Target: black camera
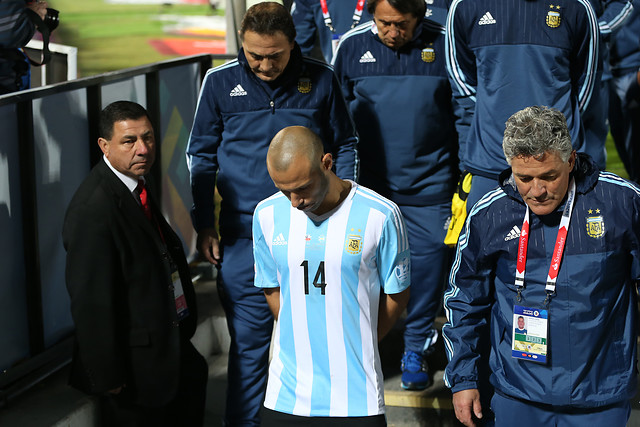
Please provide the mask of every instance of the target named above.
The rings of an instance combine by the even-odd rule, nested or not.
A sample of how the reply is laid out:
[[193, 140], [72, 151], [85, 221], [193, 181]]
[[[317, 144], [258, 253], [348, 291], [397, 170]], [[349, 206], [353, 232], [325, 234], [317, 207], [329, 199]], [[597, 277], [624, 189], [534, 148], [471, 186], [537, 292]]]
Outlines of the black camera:
[[[59, 11], [55, 9], [51, 8], [46, 8], [46, 14], [44, 19], [40, 20], [38, 15], [34, 12], [30, 13], [29, 17], [36, 26], [38, 30], [42, 33], [44, 29], [44, 31], [48, 30], [48, 34], [52, 32], [58, 27], [59, 23]], [[39, 2], [39, 0], [25, 0], [25, 4], [28, 5]], [[41, 28], [43, 23], [46, 28]]]
[[37, 62], [28, 57], [30, 63], [35, 66], [43, 65], [49, 62], [51, 58], [51, 54], [49, 46], [50, 33], [54, 31], [59, 25], [59, 11], [52, 8], [46, 8], [46, 13], [43, 20], [38, 13], [31, 9], [32, 4], [40, 2], [37, 0], [25, 0], [25, 4], [27, 7], [27, 15], [30, 21], [34, 24], [36, 28], [42, 35], [43, 46], [42, 51], [42, 58], [40, 62]]
[[59, 23], [59, 11], [55, 9], [51, 8], [46, 8], [47, 12], [43, 21], [49, 30], [49, 32], [52, 32], [58, 27]]

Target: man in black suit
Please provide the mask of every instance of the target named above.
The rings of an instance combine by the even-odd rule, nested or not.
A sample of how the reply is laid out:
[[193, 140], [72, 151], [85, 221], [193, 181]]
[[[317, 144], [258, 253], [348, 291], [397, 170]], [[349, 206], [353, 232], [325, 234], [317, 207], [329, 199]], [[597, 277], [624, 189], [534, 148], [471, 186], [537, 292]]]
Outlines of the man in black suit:
[[197, 325], [195, 294], [181, 242], [163, 217], [156, 204], [147, 195], [144, 176], [149, 172], [154, 162], [156, 149], [153, 129], [146, 111], [142, 106], [128, 101], [118, 101], [109, 105], [101, 112], [98, 143], [104, 155], [78, 189], [68, 208], [64, 222], [63, 239], [67, 254], [66, 281], [71, 300], [71, 310], [76, 329], [76, 342], [69, 384], [87, 393], [101, 395], [103, 419], [106, 425], [123, 426], [202, 426], [207, 378], [207, 363], [190, 342]]

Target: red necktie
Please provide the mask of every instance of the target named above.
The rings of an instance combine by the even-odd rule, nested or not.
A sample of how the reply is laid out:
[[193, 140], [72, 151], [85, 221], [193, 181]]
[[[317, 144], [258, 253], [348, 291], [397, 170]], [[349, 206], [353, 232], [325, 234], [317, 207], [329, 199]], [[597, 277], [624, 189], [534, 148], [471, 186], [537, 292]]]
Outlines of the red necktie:
[[147, 191], [143, 180], [139, 180], [137, 188], [142, 208], [144, 213], [146, 217], [150, 220], [152, 219], [152, 214], [147, 195]]

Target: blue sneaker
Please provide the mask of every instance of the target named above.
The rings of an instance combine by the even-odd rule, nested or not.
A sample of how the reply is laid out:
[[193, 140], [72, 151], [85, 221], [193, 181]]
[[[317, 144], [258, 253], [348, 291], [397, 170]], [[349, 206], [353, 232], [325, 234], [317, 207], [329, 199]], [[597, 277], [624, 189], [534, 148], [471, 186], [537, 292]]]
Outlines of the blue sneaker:
[[402, 374], [401, 379], [401, 387], [406, 390], [423, 390], [427, 388], [432, 384], [432, 380], [428, 372], [428, 368], [425, 358], [419, 353], [411, 351], [405, 351], [402, 358], [401, 365]]

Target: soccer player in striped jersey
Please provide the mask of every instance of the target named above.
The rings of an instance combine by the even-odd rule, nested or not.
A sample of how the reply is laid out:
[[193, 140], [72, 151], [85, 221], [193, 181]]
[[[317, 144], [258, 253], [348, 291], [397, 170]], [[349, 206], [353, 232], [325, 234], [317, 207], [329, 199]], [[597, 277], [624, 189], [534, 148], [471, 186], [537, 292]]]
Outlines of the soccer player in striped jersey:
[[405, 307], [409, 298], [410, 264], [408, 240], [403, 219], [397, 205], [352, 181], [339, 179], [332, 171], [332, 156], [324, 151], [320, 138], [308, 128], [296, 126], [283, 129], [272, 140], [267, 156], [267, 169], [279, 192], [258, 204], [253, 217], [253, 234], [255, 265], [255, 286], [263, 288], [268, 303], [277, 320], [265, 402], [263, 425], [308, 425], [313, 422], [325, 425], [338, 425], [348, 421], [350, 425], [377, 426], [386, 425], [384, 412], [383, 379], [377, 343], [391, 328]]

